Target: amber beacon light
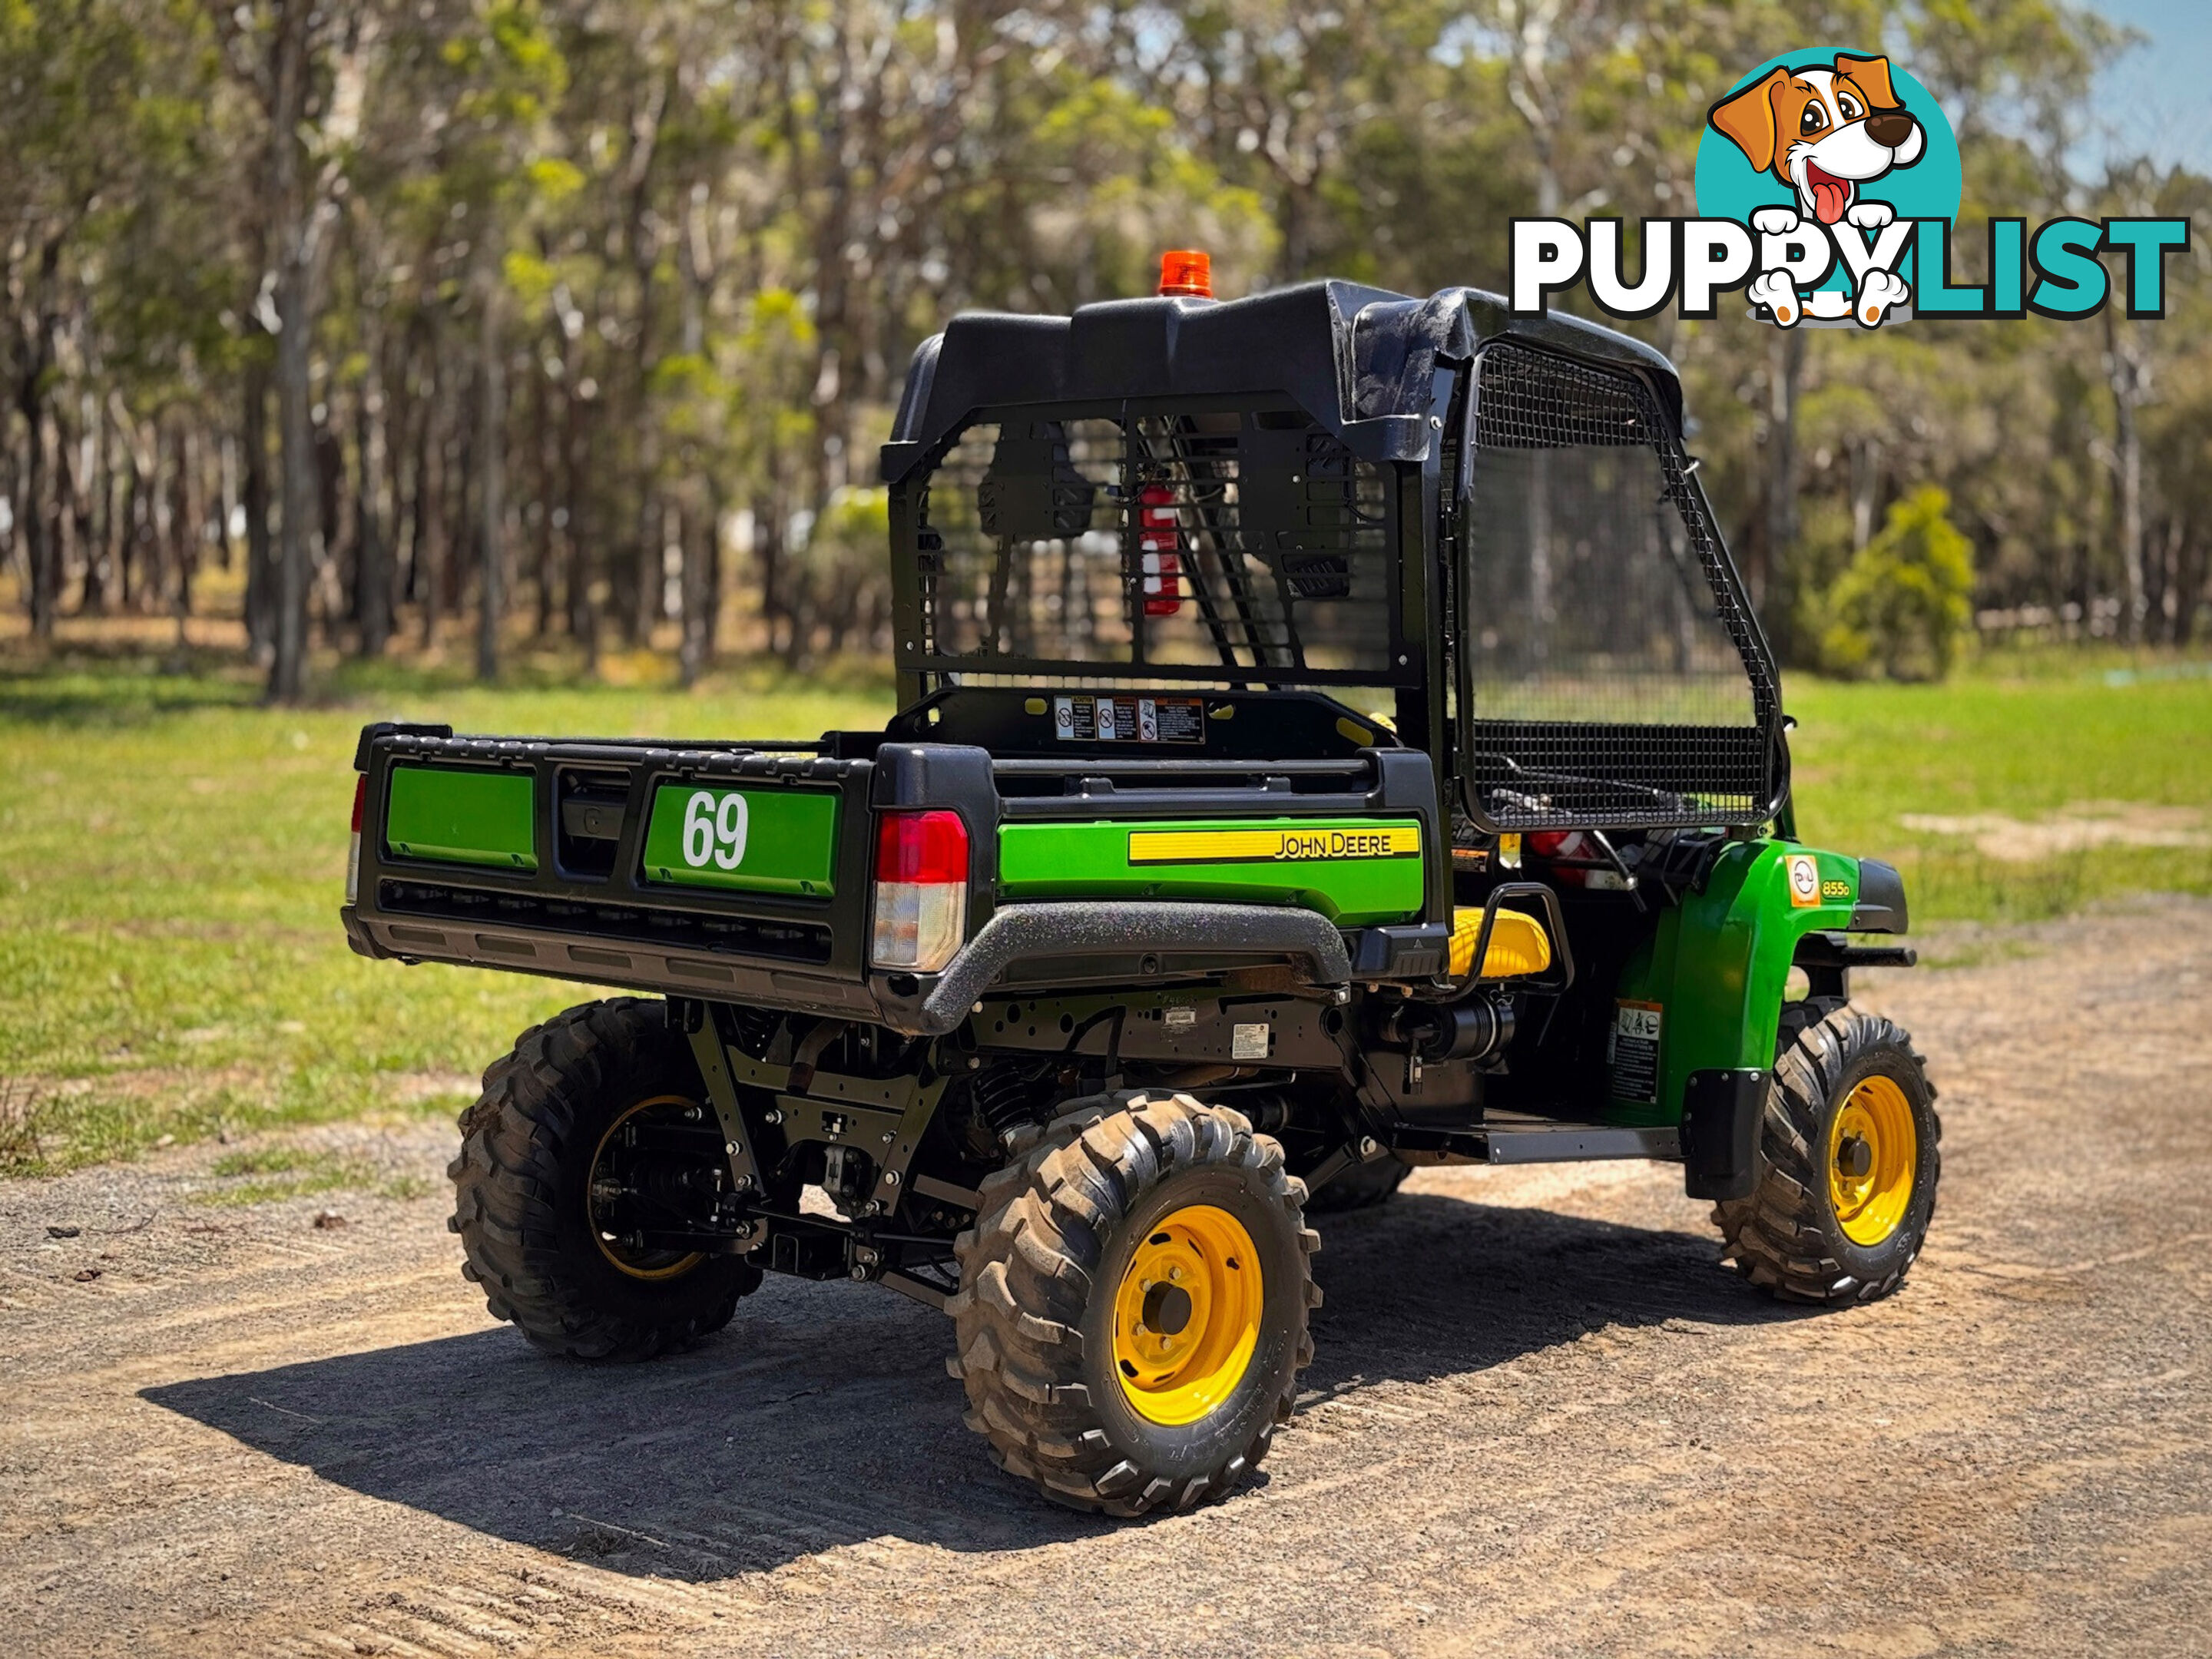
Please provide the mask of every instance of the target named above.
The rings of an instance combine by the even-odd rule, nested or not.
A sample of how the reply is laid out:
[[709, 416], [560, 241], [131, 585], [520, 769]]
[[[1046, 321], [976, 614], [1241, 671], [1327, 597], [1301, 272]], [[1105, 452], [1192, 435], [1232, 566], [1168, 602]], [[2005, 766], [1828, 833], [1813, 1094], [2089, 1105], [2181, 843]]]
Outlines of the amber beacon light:
[[1157, 292], [1159, 296], [1214, 298], [1211, 276], [1209, 255], [1202, 251], [1178, 249], [1165, 251], [1161, 257], [1160, 276]]

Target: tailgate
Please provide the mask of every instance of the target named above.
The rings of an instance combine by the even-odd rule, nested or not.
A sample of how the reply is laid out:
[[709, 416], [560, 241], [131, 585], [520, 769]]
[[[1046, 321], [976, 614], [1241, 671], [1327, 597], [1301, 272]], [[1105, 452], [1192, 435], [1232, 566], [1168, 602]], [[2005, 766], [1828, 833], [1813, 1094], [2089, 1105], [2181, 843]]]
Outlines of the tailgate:
[[702, 744], [453, 737], [444, 728], [380, 727], [365, 731], [357, 760], [365, 778], [358, 878], [344, 914], [349, 938], [363, 954], [503, 968], [652, 990], [814, 1006], [872, 1008], [864, 985], [871, 760], [833, 757], [814, 744]]

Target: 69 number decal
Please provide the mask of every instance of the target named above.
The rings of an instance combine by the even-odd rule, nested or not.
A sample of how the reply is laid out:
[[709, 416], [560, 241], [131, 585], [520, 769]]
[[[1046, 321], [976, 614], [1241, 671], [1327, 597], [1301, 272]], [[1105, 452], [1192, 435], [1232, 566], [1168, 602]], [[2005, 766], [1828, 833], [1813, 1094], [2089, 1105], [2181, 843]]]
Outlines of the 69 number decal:
[[735, 792], [717, 797], [712, 792], [702, 791], [692, 794], [685, 808], [682, 848], [686, 864], [694, 868], [705, 868], [710, 863], [724, 870], [735, 870], [743, 860], [747, 842], [748, 817], [746, 797]]

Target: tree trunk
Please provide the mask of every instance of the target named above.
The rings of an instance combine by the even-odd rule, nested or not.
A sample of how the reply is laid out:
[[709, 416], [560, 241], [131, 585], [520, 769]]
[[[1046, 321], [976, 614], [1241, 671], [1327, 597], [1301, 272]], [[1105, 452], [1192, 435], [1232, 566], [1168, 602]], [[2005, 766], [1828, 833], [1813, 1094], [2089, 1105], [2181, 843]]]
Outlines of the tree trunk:
[[477, 557], [476, 521], [471, 513], [472, 485], [475, 480], [476, 412], [480, 407], [481, 388], [472, 374], [457, 390], [450, 424], [445, 436], [441, 471], [445, 520], [442, 525], [441, 608], [457, 617], [465, 607]]
[[72, 440], [58, 403], [49, 405], [48, 417], [53, 426], [55, 464], [53, 484], [57, 533], [55, 538], [53, 602], [58, 611], [76, 553], [85, 545], [88, 507], [78, 482], [79, 466], [72, 459]]
[[312, 0], [280, 0], [271, 48], [270, 162], [270, 192], [276, 220], [275, 303], [279, 321], [276, 373], [278, 418], [281, 516], [276, 569], [273, 644], [269, 695], [276, 702], [295, 702], [305, 694], [307, 607], [318, 497], [310, 396], [314, 204], [307, 198], [300, 136], [309, 88], [309, 34]]
[[[137, 589], [143, 587], [143, 563], [148, 514], [144, 473], [136, 441], [127, 441], [125, 459], [129, 467], [125, 482], [118, 545], [118, 572], [121, 607], [126, 613], [139, 608]], [[118, 432], [118, 436], [128, 441], [135, 436], [125, 429]]]
[[112, 571], [113, 537], [113, 445], [110, 431], [111, 417], [106, 409], [96, 401], [88, 399], [87, 426], [91, 451], [87, 489], [90, 507], [83, 532], [84, 568], [78, 606], [79, 615], [100, 615], [106, 611], [108, 580]]
[[636, 511], [632, 519], [629, 580], [611, 571], [611, 596], [631, 644], [649, 645], [659, 590], [662, 538], [659, 532], [661, 506], [658, 489], [658, 430], [652, 405], [650, 372], [654, 356], [658, 319], [656, 270], [660, 246], [657, 207], [652, 193], [653, 170], [672, 87], [672, 73], [657, 74], [645, 88], [645, 102], [632, 116], [632, 144], [623, 176], [628, 199], [624, 232], [637, 293], [631, 349], [625, 376], [636, 441]]
[[562, 489], [568, 557], [567, 592], [570, 634], [583, 646], [586, 672], [596, 672], [599, 659], [599, 633], [594, 600], [594, 574], [598, 563], [586, 517], [592, 507], [586, 497], [585, 480], [590, 474], [593, 430], [586, 401], [577, 391], [583, 360], [579, 330], [572, 333], [565, 323], [562, 453]]
[[720, 653], [719, 626], [725, 599], [725, 563], [721, 530], [726, 502], [720, 479], [710, 477], [708, 486], [708, 517], [702, 538], [705, 556], [703, 638], [704, 666], [710, 671]]
[[392, 580], [386, 496], [387, 404], [383, 384], [380, 349], [372, 342], [363, 386], [356, 404], [356, 441], [359, 482], [356, 496], [356, 576], [354, 607], [357, 621], [360, 654], [366, 659], [381, 656], [386, 648], [393, 627]]
[[2173, 641], [2180, 647], [2193, 643], [2200, 607], [2212, 604], [2212, 547], [2178, 520], [2178, 535], [2181, 543], [2177, 584], [2180, 594]]
[[197, 573], [203, 513], [197, 445], [190, 430], [179, 430], [175, 434], [174, 469], [172, 483], [172, 542], [174, 576], [171, 594], [175, 630], [174, 657], [180, 669], [185, 664], [190, 643], [188, 624], [193, 601], [193, 583]]
[[[711, 660], [712, 621], [708, 610], [710, 583], [708, 564], [714, 535], [713, 512], [708, 502], [703, 447], [693, 437], [679, 453], [676, 542], [679, 550], [679, 677], [684, 688], [694, 686]], [[708, 240], [706, 185], [698, 184], [689, 191], [678, 263], [682, 283], [681, 350], [690, 358], [705, 353], [704, 314], [707, 282], [712, 262]]]
[[421, 408], [416, 440], [412, 568], [420, 605], [420, 645], [427, 650], [434, 646], [444, 594], [444, 557], [446, 459], [441, 392], [442, 378], [434, 368]]
[[2103, 316], [2106, 341], [2106, 366], [2115, 404], [2115, 467], [2118, 476], [2118, 540], [2126, 591], [2124, 635], [2130, 644], [2142, 641], [2148, 610], [2144, 568], [2142, 447], [2136, 414], [2145, 392], [2146, 366], [2131, 330], [2124, 335], [2110, 307]]
[[1865, 549], [1871, 538], [1877, 489], [1880, 480], [1879, 449], [1874, 440], [1867, 439], [1853, 442], [1850, 448], [1850, 496], [1852, 529], [1852, 550], [1855, 555]]
[[637, 518], [635, 560], [630, 592], [630, 643], [640, 647], [651, 647], [653, 631], [664, 609], [665, 548], [665, 502], [658, 488], [659, 438], [648, 421], [641, 440], [640, 505]]
[[88, 392], [79, 395], [78, 403], [81, 428], [76, 441], [78, 453], [76, 465], [64, 469], [74, 562], [82, 583], [77, 609], [81, 615], [86, 608], [84, 593], [98, 581], [94, 570], [99, 559], [97, 492], [100, 474], [100, 461], [102, 416], [98, 400]]
[[555, 501], [558, 471], [558, 441], [552, 412], [553, 381], [539, 360], [545, 348], [542, 343], [533, 346], [531, 376], [531, 458], [534, 518], [532, 521], [535, 599], [533, 635], [541, 643], [550, 636], [558, 609], [558, 568]]
[[54, 361], [56, 322], [52, 295], [62, 246], [58, 236], [42, 248], [34, 291], [36, 299], [17, 380], [16, 403], [27, 431], [22, 520], [28, 568], [28, 607], [33, 634], [43, 639], [52, 635], [59, 586], [59, 540], [58, 518], [50, 518], [46, 464], [45, 379]]
[[2178, 514], [2166, 520], [2157, 564], [2160, 578], [2154, 609], [2158, 620], [2156, 633], [2166, 644], [2177, 644], [2182, 568], [2183, 523]]
[[357, 565], [357, 517], [349, 519], [345, 446], [339, 429], [339, 391], [334, 385], [326, 387], [324, 401], [310, 410], [314, 424], [318, 503], [316, 555], [311, 592], [310, 619], [320, 619], [325, 641], [334, 643], [340, 620], [353, 620]]
[[[250, 656], [258, 665], [266, 665], [273, 658], [275, 623], [274, 563], [271, 530], [267, 414], [269, 373], [258, 356], [246, 365], [242, 379], [243, 402], [240, 437], [243, 457], [242, 504], [246, 519], [246, 563], [244, 609]], [[129, 520], [124, 520], [123, 536], [129, 535]]]
[[281, 702], [299, 702], [305, 691], [307, 596], [314, 557], [319, 502], [310, 397], [310, 323], [303, 271], [289, 261], [277, 285], [280, 327], [276, 370], [282, 507], [276, 561], [275, 647], [269, 689], [271, 698]]
[[782, 521], [773, 457], [767, 486], [753, 497], [752, 552], [758, 575], [762, 634], [761, 648], [772, 653], [778, 650], [778, 619], [781, 607], [782, 573]]
[[483, 283], [481, 312], [480, 423], [477, 455], [480, 512], [480, 601], [477, 653], [477, 675], [488, 683], [497, 678], [499, 634], [503, 603], [504, 479], [503, 476], [505, 377], [499, 325], [500, 290], [496, 275]]
[[1778, 331], [1778, 337], [1770, 343], [1769, 372], [1770, 401], [1767, 448], [1766, 517], [1764, 556], [1753, 564], [1750, 583], [1754, 605], [1762, 604], [1771, 582], [1778, 580], [1794, 549], [1798, 532], [1796, 488], [1796, 419], [1805, 350], [1802, 330]]
[[708, 546], [712, 541], [712, 526], [703, 522], [707, 514], [690, 504], [677, 511], [677, 543], [684, 551], [684, 634], [677, 643], [677, 673], [685, 687], [696, 686], [707, 667], [715, 642], [712, 636], [712, 617], [708, 610]]

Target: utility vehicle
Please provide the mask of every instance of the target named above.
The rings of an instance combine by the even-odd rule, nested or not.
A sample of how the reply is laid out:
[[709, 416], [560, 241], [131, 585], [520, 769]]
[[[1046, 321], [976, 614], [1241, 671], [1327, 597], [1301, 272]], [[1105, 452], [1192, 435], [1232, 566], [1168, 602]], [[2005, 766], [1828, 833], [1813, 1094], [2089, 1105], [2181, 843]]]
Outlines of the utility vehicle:
[[1066, 1504], [1124, 1516], [1188, 1506], [1231, 1489], [1266, 1454], [1311, 1353], [1313, 1212], [1383, 1200], [1413, 1165], [1637, 1158], [1678, 1164], [1753, 1285], [1806, 1303], [1865, 1302], [1899, 1285], [1929, 1224], [1939, 1170], [1935, 1094], [1905, 1031], [1848, 1002], [1853, 967], [1905, 964], [1906, 906], [1897, 872], [1798, 841], [1778, 670], [1683, 444], [1680, 384], [1663, 357], [1620, 334], [1456, 289], [1423, 300], [1331, 280], [1219, 303], [1191, 290], [1043, 315], [962, 314], [916, 353], [881, 469], [889, 493], [899, 709], [884, 729], [786, 742], [474, 737], [391, 723], [362, 732], [345, 929], [359, 952], [585, 980], [645, 994], [586, 1004], [523, 1034], [463, 1117], [454, 1227], [491, 1311], [557, 1354], [640, 1359], [715, 1331], [769, 1273], [874, 1282], [948, 1314], [973, 1425], [1006, 1469]]

